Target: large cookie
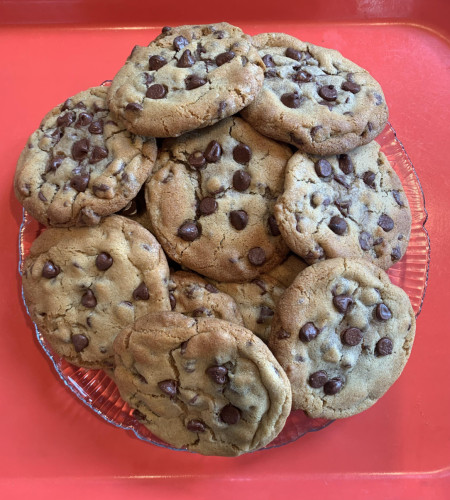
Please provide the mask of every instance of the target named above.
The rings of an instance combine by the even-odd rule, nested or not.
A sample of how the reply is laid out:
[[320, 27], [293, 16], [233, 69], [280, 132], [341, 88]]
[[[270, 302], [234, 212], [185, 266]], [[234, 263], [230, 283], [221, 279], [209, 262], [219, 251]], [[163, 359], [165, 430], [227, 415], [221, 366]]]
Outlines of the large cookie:
[[117, 117], [112, 115], [106, 101], [107, 87], [95, 87], [74, 96], [48, 113], [42, 122], [39, 129], [32, 134], [18, 161], [14, 183], [16, 196], [30, 214], [44, 225], [59, 227], [78, 225], [94, 225], [99, 223], [102, 217], [118, 212], [134, 198], [152, 170], [157, 154], [156, 140], [132, 135]]
[[113, 340], [119, 331], [139, 317], [151, 312], [170, 311], [168, 286], [169, 272], [167, 261], [161, 247], [152, 234], [136, 223], [123, 217], [112, 215], [95, 227], [50, 228], [43, 232], [33, 243], [24, 264], [23, 275], [23, 287], [25, 300], [31, 317], [44, 337], [56, 353], [75, 365], [91, 368], [110, 368], [114, 360], [112, 349]]
[[110, 106], [124, 121], [130, 130], [139, 134], [155, 137], [176, 137], [188, 131], [207, 126], [236, 113], [252, 101], [262, 86], [264, 65], [257, 51], [252, 45], [251, 38], [238, 28], [225, 23], [211, 25], [193, 26], [182, 26], [175, 28], [164, 28], [162, 34], [146, 47], [136, 46], [125, 64], [114, 78], [110, 91]]
[[237, 117], [230, 117], [211, 127], [186, 134], [177, 139], [170, 139], [164, 142], [157, 161], [157, 171], [146, 185], [147, 206], [154, 232], [169, 257], [192, 270], [218, 281], [243, 281], [252, 279], [276, 266], [285, 258], [288, 249], [280, 235], [273, 213], [274, 205], [283, 187], [285, 166], [292, 153], [289, 147], [278, 143], [259, 134], [248, 123]]
[[293, 394], [293, 409], [303, 409], [311, 417], [337, 418], [348, 417], [369, 408], [384, 394], [400, 375], [409, 357], [415, 333], [415, 317], [407, 295], [403, 290], [393, 285], [384, 271], [363, 259], [345, 259], [339, 258], [317, 263], [305, 269], [281, 297], [272, 325], [269, 346], [285, 370], [291, 382]]
[[212, 318], [189, 318], [178, 313], [159, 313], [140, 318], [135, 324], [124, 329], [117, 337], [114, 346], [116, 357], [115, 380], [122, 397], [135, 409], [134, 416], [157, 436], [173, 446], [208, 455], [235, 456], [264, 447], [277, 436], [283, 427], [291, 408], [291, 393], [288, 379], [279, 364], [265, 345], [249, 331], [243, 327], [224, 321]]
[[242, 113], [243, 117], [264, 135], [293, 144], [302, 151], [321, 155], [345, 153], [360, 145], [368, 143], [382, 131], [388, 119], [388, 111], [381, 87], [369, 73], [344, 57], [337, 51], [316, 46], [299, 40], [289, 35], [277, 33], [255, 35], [253, 42], [258, 49], [266, 66], [265, 78], [263, 88], [256, 98]]
[[275, 207], [275, 216], [284, 239], [291, 249], [311, 264], [325, 258], [342, 257], [365, 257], [385, 270], [396, 263], [406, 251], [411, 229], [411, 215], [408, 201], [398, 177], [377, 143], [374, 141], [347, 154], [325, 157], [296, 153], [291, 159], [286, 170], [285, 188]]

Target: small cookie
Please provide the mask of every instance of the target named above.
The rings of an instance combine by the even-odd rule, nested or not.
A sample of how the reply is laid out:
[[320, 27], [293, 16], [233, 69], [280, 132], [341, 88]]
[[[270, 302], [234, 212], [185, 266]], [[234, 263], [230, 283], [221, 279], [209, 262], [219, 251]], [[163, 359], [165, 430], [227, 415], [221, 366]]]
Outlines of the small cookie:
[[258, 49], [266, 66], [265, 78], [263, 88], [254, 101], [242, 112], [242, 116], [260, 132], [269, 137], [290, 143], [305, 152], [324, 155], [345, 153], [372, 140], [383, 130], [388, 118], [388, 110], [381, 87], [369, 73], [344, 57], [337, 51], [306, 43], [286, 34], [268, 33], [253, 37], [253, 42]]
[[230, 117], [211, 127], [186, 134], [179, 138], [165, 141], [159, 154], [156, 167], [157, 171], [146, 185], [146, 201], [154, 233], [170, 258], [203, 275], [219, 281], [241, 281], [250, 280], [271, 269], [281, 262], [288, 252], [273, 215], [273, 208], [277, 198], [282, 191], [285, 167], [292, 154], [290, 148], [265, 137], [253, 130], [251, 126], [238, 117]]
[[310, 417], [335, 419], [351, 416], [370, 407], [384, 394], [400, 375], [410, 354], [415, 332], [415, 317], [407, 294], [401, 289], [392, 284], [384, 271], [363, 259], [346, 259], [338, 258], [318, 263], [305, 269], [281, 297], [272, 325], [269, 346], [287, 373], [292, 385], [294, 409], [303, 409]]
[[163, 33], [146, 47], [136, 46], [125, 64], [113, 80], [110, 90], [110, 106], [124, 121], [130, 130], [139, 134], [155, 137], [176, 137], [186, 132], [213, 124], [226, 117], [233, 115], [251, 102], [261, 88], [264, 77], [263, 71], [264, 65], [250, 38], [238, 28], [226, 23], [198, 26], [182, 26], [175, 28], [163, 28]]
[[342, 257], [364, 257], [385, 270], [401, 259], [407, 249], [411, 227], [411, 214], [407, 198], [398, 177], [377, 143], [374, 141], [349, 153], [324, 158], [297, 152], [291, 159], [286, 170], [285, 188], [275, 207], [275, 216], [284, 239], [291, 249], [311, 264], [325, 258]]
[[103, 217], [119, 211], [135, 196], [152, 171], [157, 152], [156, 140], [132, 135], [119, 120], [111, 114], [106, 101], [107, 87], [95, 87], [74, 96], [48, 113], [42, 122], [39, 129], [32, 134], [18, 161], [14, 183], [16, 196], [30, 214], [45, 226], [64, 227], [75, 225], [97, 225]]
[[213, 317], [241, 325], [243, 325], [243, 320], [236, 303], [231, 296], [223, 292], [197, 275], [193, 273], [182, 271], [178, 271], [170, 274], [169, 289], [169, 295], [172, 311], [178, 312], [188, 316], [197, 317]]
[[90, 368], [110, 368], [113, 362], [112, 343], [118, 332], [137, 318], [150, 312], [170, 311], [168, 287], [169, 269], [164, 253], [153, 235], [138, 224], [123, 217], [112, 215], [96, 226], [87, 228], [52, 228], [45, 231], [34, 241], [24, 263], [23, 276], [24, 297], [31, 317], [44, 337], [56, 353], [75, 365]]
[[213, 318], [190, 318], [174, 312], [148, 315], [138, 320], [119, 334], [114, 344], [116, 355], [115, 379], [121, 395], [135, 410], [133, 415], [154, 434], [173, 446], [206, 455], [235, 456], [264, 447], [276, 437], [283, 427], [291, 408], [291, 393], [288, 379], [279, 364], [265, 345], [244, 327]]

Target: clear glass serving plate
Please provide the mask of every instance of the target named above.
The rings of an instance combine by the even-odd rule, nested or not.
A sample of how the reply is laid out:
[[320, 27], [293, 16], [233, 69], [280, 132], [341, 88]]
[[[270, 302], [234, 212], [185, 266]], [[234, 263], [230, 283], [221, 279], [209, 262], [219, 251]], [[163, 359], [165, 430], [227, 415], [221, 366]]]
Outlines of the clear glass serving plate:
[[[412, 221], [411, 235], [407, 251], [403, 258], [389, 269], [388, 273], [392, 282], [405, 290], [409, 297], [417, 318], [421, 310], [427, 285], [430, 256], [430, 242], [425, 226], [427, 215], [424, 196], [419, 179], [408, 155], [392, 126], [388, 124], [382, 133], [377, 139], [384, 153], [400, 178], [411, 207]], [[82, 368], [72, 365], [54, 353], [35, 325], [37, 338], [44, 351], [52, 361], [56, 371], [68, 388], [93, 411], [115, 426], [133, 431], [138, 438], [153, 444], [171, 449], [175, 449], [156, 437], [133, 417], [133, 410], [121, 398], [115, 383], [104, 371]], [[303, 411], [298, 410], [291, 413], [282, 432], [264, 450], [287, 444], [310, 432], [322, 429], [333, 421], [323, 419], [314, 419], [307, 417]], [[19, 237], [19, 272], [22, 272], [23, 260], [29, 252], [31, 244], [44, 228], [24, 211]]]

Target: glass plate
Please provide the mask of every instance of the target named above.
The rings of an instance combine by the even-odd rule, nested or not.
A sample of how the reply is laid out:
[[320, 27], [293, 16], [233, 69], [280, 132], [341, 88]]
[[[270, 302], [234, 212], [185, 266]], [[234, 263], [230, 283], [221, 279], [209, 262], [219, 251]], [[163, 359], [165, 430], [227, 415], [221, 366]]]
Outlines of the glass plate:
[[[376, 139], [382, 150], [400, 178], [411, 207], [412, 219], [411, 235], [407, 251], [403, 258], [388, 270], [391, 281], [405, 290], [409, 297], [416, 316], [420, 313], [426, 290], [430, 258], [430, 244], [428, 234], [424, 226], [427, 219], [424, 196], [419, 180], [410, 159], [392, 126], [388, 124], [380, 136]], [[133, 417], [133, 410], [121, 398], [115, 384], [104, 371], [76, 367], [56, 355], [45, 341], [35, 325], [37, 338], [45, 352], [52, 361], [57, 372], [68, 388], [83, 402], [107, 421], [123, 429], [132, 430], [138, 438], [150, 443], [170, 449], [175, 449], [156, 437]], [[323, 419], [311, 419], [301, 410], [291, 412], [284, 428], [277, 438], [263, 449], [267, 449], [287, 444], [310, 432], [322, 429], [333, 421]], [[19, 237], [19, 272], [22, 272], [23, 259], [28, 254], [31, 244], [44, 228], [24, 211]]]

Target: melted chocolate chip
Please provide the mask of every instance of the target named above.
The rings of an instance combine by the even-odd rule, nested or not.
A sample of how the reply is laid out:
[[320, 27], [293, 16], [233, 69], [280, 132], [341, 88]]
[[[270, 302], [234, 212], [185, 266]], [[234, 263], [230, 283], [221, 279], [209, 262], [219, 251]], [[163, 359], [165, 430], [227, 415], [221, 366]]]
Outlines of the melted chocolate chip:
[[113, 263], [113, 259], [109, 253], [105, 252], [101, 252], [101, 253], [97, 255], [95, 263], [98, 270], [105, 271], [111, 267]]
[[377, 304], [375, 311], [376, 318], [381, 321], [386, 321], [392, 318], [392, 314], [390, 310], [384, 303], [379, 303], [381, 304]]
[[362, 250], [367, 251], [372, 247], [373, 243], [373, 239], [371, 235], [367, 232], [364, 231], [360, 233], [359, 238], [359, 243]]
[[96, 120], [98, 121], [93, 121], [90, 125], [88, 129], [91, 134], [98, 135], [103, 133], [103, 120]]
[[152, 71], [156, 71], [160, 69], [162, 67], [167, 64], [167, 60], [162, 56], [156, 55], [149, 57], [149, 70]]
[[313, 80], [313, 76], [311, 74], [304, 70], [299, 70], [292, 76], [292, 80], [298, 83], [305, 83], [310, 82]]
[[175, 51], [178, 51], [185, 47], [185, 46], [189, 44], [188, 40], [185, 37], [181, 36], [177, 36], [173, 41], [173, 47]]
[[92, 114], [85, 112], [83, 112], [79, 114], [79, 116], [77, 122], [75, 123], [75, 127], [79, 128], [84, 127], [88, 125], [92, 122], [93, 118]]
[[324, 393], [327, 395], [334, 395], [338, 393], [342, 390], [343, 386], [343, 381], [341, 378], [337, 377], [332, 379], [325, 383], [324, 388]]
[[397, 246], [398, 247], [394, 247], [391, 252], [391, 259], [392, 261], [396, 261], [400, 260], [401, 256], [402, 256], [400, 248]]
[[358, 93], [361, 89], [360, 85], [354, 82], [348, 81], [346, 81], [342, 83], [341, 88], [346, 91], [348, 91], [354, 94]]
[[79, 175], [75, 175], [71, 180], [70, 182], [70, 186], [74, 189], [79, 192], [83, 192], [87, 189], [89, 182], [90, 178], [89, 173], [85, 172]]
[[200, 236], [200, 232], [198, 227], [196, 223], [187, 221], [186, 222], [182, 224], [179, 228], [177, 233], [179, 237], [186, 241], [193, 241], [199, 237]]
[[221, 66], [224, 64], [229, 62], [235, 57], [235, 53], [232, 51], [227, 51], [216, 56], [215, 61], [217, 65], [217, 66]]
[[88, 339], [85, 335], [79, 334], [73, 334], [71, 338], [72, 343], [76, 352], [80, 352], [86, 348], [89, 344], [89, 340]]
[[212, 163], [213, 163], [217, 162], [220, 158], [222, 154], [222, 149], [220, 145], [217, 141], [213, 140], [208, 145], [205, 150], [204, 155], [205, 158], [207, 162]]
[[198, 420], [191, 420], [187, 422], [186, 427], [189, 431], [194, 432], [205, 432], [206, 428], [205, 424], [202, 421]]
[[343, 235], [346, 231], [348, 226], [347, 227], [347, 222], [341, 217], [337, 216], [333, 216], [330, 220], [329, 227], [335, 234], [339, 235]]
[[248, 254], [248, 258], [251, 264], [258, 266], [263, 265], [266, 260], [266, 255], [264, 249], [260, 247], [255, 247], [250, 250]]
[[51, 261], [47, 261], [44, 265], [42, 271], [41, 276], [47, 279], [51, 279], [57, 276], [60, 272], [60, 268]]
[[185, 78], [185, 86], [187, 90], [192, 90], [202, 86], [206, 84], [207, 80], [204, 78], [197, 75], [190, 75]]
[[344, 331], [341, 335], [341, 340], [344, 345], [351, 346], [355, 346], [359, 344], [362, 340], [363, 336], [361, 330], [355, 327], [351, 327], [344, 330]]
[[350, 295], [340, 294], [342, 295], [337, 295], [333, 297], [333, 304], [337, 310], [341, 313], [346, 313], [348, 309], [353, 303], [353, 299]]
[[149, 300], [150, 294], [149, 296], [149, 291], [147, 287], [143, 281], [138, 287], [134, 290], [132, 295], [135, 300]]
[[302, 53], [299, 51], [291, 47], [288, 47], [285, 52], [286, 57], [297, 61], [301, 61], [302, 57]]
[[57, 170], [57, 169], [62, 163], [65, 158], [64, 156], [56, 156], [51, 159], [47, 168], [47, 172], [53, 172]]
[[240, 410], [236, 407], [230, 404], [229, 404], [222, 408], [222, 409], [220, 413], [220, 419], [225, 423], [229, 425], [234, 425], [238, 423], [241, 417], [241, 415]]
[[294, 92], [290, 93], [286, 93], [282, 95], [281, 95], [280, 99], [281, 101], [286, 107], [295, 109], [300, 107], [303, 102], [306, 98], [303, 96], [298, 94], [298, 92]]
[[233, 148], [233, 159], [238, 163], [243, 164], [247, 164], [250, 160], [252, 156], [252, 152], [249, 146], [241, 143], [239, 144]]
[[248, 215], [246, 211], [242, 210], [236, 210], [231, 212], [230, 211], [229, 217], [231, 225], [237, 230], [242, 230], [247, 226], [248, 222]]
[[354, 171], [354, 167], [351, 158], [348, 154], [340, 154], [338, 157], [339, 167], [343, 173], [347, 175], [353, 172]]
[[261, 324], [265, 323], [268, 319], [273, 317], [274, 313], [272, 309], [268, 307], [263, 305], [260, 308], [259, 316], [256, 322], [259, 324]]
[[163, 85], [159, 84], [156, 84], [152, 85], [148, 88], [146, 93], [146, 97], [152, 99], [161, 99], [165, 97], [167, 93], [167, 89], [168, 88]]
[[169, 295], [169, 299], [171, 307], [171, 310], [175, 310], [176, 304], [176, 298], [173, 293], [174, 292], [170, 292]]
[[386, 232], [387, 232], [391, 231], [394, 227], [394, 221], [386, 214], [382, 214], [379, 218], [377, 224]]
[[332, 85], [327, 85], [323, 86], [319, 89], [318, 94], [326, 101], [333, 101], [337, 99], [337, 92], [336, 88]]
[[89, 163], [93, 164], [97, 163], [103, 159], [108, 157], [108, 151], [105, 147], [95, 146], [94, 146]]
[[208, 292], [216, 294], [220, 292], [219, 291], [216, 287], [209, 283], [205, 285], [205, 288]]
[[326, 160], [325, 159], [321, 159], [316, 162], [314, 166], [316, 174], [321, 178], [326, 178], [330, 176], [331, 176], [332, 172], [333, 172], [331, 164]]
[[249, 188], [251, 182], [251, 178], [250, 174], [243, 170], [239, 170], [234, 173], [233, 178], [233, 185], [234, 189], [240, 192], [242, 192]]
[[323, 370], [319, 370], [319, 371], [313, 373], [309, 376], [308, 383], [312, 388], [318, 388], [323, 387], [328, 380], [328, 376], [327, 372]]
[[272, 235], [273, 236], [279, 236], [281, 233], [279, 229], [278, 224], [275, 217], [272, 214], [268, 219], [268, 223], [270, 231], [270, 232]]
[[400, 196], [400, 193], [398, 191], [394, 190], [393, 189], [392, 194], [397, 204], [401, 207], [405, 206], [404, 205], [404, 203]]
[[275, 67], [275, 64], [271, 55], [269, 54], [267, 54], [263, 56], [262, 59], [266, 67]]
[[206, 159], [201, 151], [195, 151], [195, 152], [190, 155], [189, 154], [188, 161], [189, 165], [195, 169], [199, 170], [205, 168], [206, 163]]
[[300, 328], [299, 333], [299, 337], [302, 342], [309, 342], [315, 338], [317, 337], [317, 336], [320, 332], [312, 322], [308, 322]]
[[375, 183], [376, 175], [374, 172], [370, 171], [366, 171], [363, 175], [363, 182], [368, 186], [372, 188], [375, 188]]
[[228, 381], [228, 369], [224, 366], [212, 366], [206, 369], [206, 373], [212, 380], [214, 382], [222, 385], [227, 383]]
[[71, 153], [74, 160], [80, 161], [87, 157], [89, 151], [90, 145], [90, 143], [88, 139], [84, 138], [75, 142], [72, 146]]
[[62, 115], [60, 115], [57, 119], [57, 126], [60, 127], [66, 127], [73, 123], [75, 121], [76, 117], [76, 113], [74, 111], [70, 111]]
[[384, 356], [392, 354], [393, 350], [393, 345], [392, 340], [387, 337], [382, 337], [377, 343], [375, 347], [375, 354], [378, 356]]
[[181, 56], [177, 63], [177, 67], [182, 68], [188, 68], [194, 65], [195, 61], [195, 59], [189, 49], [186, 49]]
[[134, 102], [133, 103], [129, 103], [125, 108], [125, 110], [134, 112], [138, 112], [143, 110], [143, 106], [141, 104]]
[[88, 289], [83, 295], [81, 299], [81, 303], [84, 307], [88, 308], [92, 308], [96, 307], [97, 303], [96, 297], [92, 291], [93, 290]]
[[177, 384], [176, 380], [167, 379], [169, 380], [167, 380], [162, 381], [158, 382], [158, 386], [162, 392], [169, 396], [170, 398], [174, 398], [176, 396], [177, 392]]
[[218, 206], [217, 202], [214, 198], [210, 197], [206, 197], [201, 200], [199, 204], [199, 210], [200, 214], [206, 216], [206, 215], [210, 215], [216, 212]]

